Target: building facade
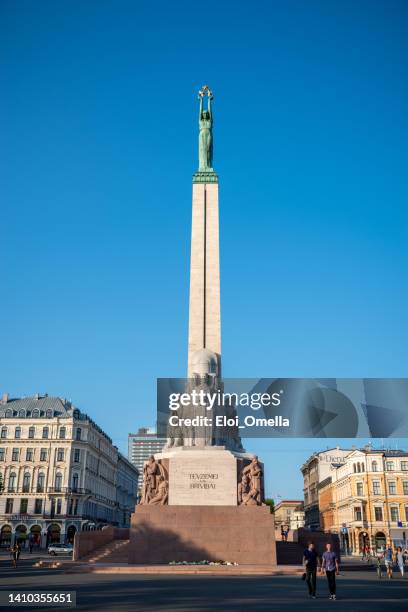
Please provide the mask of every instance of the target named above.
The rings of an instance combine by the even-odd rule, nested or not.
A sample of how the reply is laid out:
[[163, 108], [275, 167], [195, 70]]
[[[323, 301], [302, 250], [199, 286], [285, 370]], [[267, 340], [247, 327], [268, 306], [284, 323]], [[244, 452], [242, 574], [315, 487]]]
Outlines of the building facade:
[[135, 507], [137, 490], [137, 470], [122, 456], [109, 438], [90, 417], [73, 406], [71, 402], [58, 397], [38, 396], [10, 400], [5, 394], [0, 404], [0, 469], [2, 488], [0, 495], [0, 545], [5, 546], [17, 539], [44, 547], [51, 542], [72, 541], [76, 532], [85, 529], [99, 528], [107, 524], [129, 526], [130, 511]]
[[150, 428], [139, 428], [138, 433], [128, 433], [128, 459], [136, 468], [140, 476], [139, 486], [141, 486], [141, 482], [143, 477], [143, 470], [145, 461], [151, 456], [161, 452], [166, 442], [166, 440], [162, 438], [158, 438], [154, 429]]
[[344, 450], [337, 447], [316, 453], [315, 453], [305, 462], [301, 469], [303, 475], [304, 483], [303, 491], [304, 495], [305, 527], [312, 529], [321, 529], [320, 519], [318, 491], [319, 485], [329, 477], [338, 467], [344, 463], [346, 457], [350, 450]]
[[295, 530], [299, 528], [304, 527], [305, 521], [304, 504], [302, 500], [283, 500], [276, 505], [274, 514], [275, 518], [275, 526], [279, 528], [282, 527], [287, 527], [291, 530]]
[[365, 546], [377, 551], [390, 542], [396, 545], [408, 546], [408, 451], [375, 450], [368, 448], [352, 450], [347, 456], [345, 463], [334, 471], [329, 479], [322, 483], [319, 493], [319, 505], [321, 525], [324, 530], [339, 533], [343, 550], [357, 555]]

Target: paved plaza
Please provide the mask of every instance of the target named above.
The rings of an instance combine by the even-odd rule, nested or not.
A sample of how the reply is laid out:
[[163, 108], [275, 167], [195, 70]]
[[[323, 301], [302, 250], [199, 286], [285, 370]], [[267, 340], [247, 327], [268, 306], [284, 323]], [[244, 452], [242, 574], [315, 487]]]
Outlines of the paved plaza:
[[408, 610], [408, 575], [403, 579], [397, 576], [392, 580], [378, 580], [374, 568], [347, 570], [338, 578], [338, 599], [335, 603], [328, 600], [326, 578], [318, 578], [318, 598], [310, 601], [306, 594], [306, 587], [299, 577], [234, 577], [174, 576], [110, 575], [72, 574], [64, 573], [60, 570], [49, 570], [32, 568], [32, 560], [23, 559], [17, 571], [10, 567], [9, 560], [2, 557], [0, 561], [1, 590], [75, 590], [77, 594], [77, 610], [159, 611], [178, 612], [226, 610], [259, 612], [269, 610], [326, 610], [331, 606], [343, 611]]

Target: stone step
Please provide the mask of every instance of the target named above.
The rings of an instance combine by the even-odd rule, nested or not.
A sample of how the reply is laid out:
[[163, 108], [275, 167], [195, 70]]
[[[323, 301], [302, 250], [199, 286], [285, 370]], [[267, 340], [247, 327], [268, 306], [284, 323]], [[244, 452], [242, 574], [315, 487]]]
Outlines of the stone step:
[[[117, 540], [98, 548], [89, 555], [81, 560], [88, 563], [97, 563], [113, 555], [118, 554], [118, 550], [125, 548], [129, 544], [129, 540]], [[120, 555], [120, 560], [122, 560], [122, 555]]]
[[303, 572], [303, 567], [299, 565], [270, 566], [266, 565], [212, 566], [182, 565], [175, 566], [167, 565], [152, 565], [146, 566], [138, 565], [97, 563], [98, 564], [73, 564], [64, 568], [67, 573], [84, 573], [107, 574], [138, 574], [161, 575], [165, 574], [182, 575], [190, 574], [199, 575], [212, 575], [216, 576], [233, 575], [301, 575]]

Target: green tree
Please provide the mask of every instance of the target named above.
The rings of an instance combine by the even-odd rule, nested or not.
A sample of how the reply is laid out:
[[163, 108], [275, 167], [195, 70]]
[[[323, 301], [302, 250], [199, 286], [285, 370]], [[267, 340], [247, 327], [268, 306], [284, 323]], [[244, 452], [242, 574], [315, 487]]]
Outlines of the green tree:
[[270, 511], [273, 515], [275, 511], [275, 504], [273, 499], [268, 498], [266, 499], [265, 500], [265, 504], [269, 506], [270, 507]]

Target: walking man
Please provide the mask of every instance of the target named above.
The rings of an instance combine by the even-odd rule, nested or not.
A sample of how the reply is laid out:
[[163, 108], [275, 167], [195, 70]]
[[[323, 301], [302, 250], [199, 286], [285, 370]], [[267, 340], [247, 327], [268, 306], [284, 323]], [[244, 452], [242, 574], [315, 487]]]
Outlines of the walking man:
[[11, 555], [13, 567], [16, 568], [17, 568], [18, 555], [18, 550], [16, 545], [12, 545], [9, 550]]
[[323, 554], [322, 561], [322, 573], [325, 571], [328, 583], [329, 591], [329, 599], [336, 600], [336, 574], [339, 575], [339, 566], [338, 559], [336, 553], [332, 550], [332, 546], [329, 542], [326, 545], [326, 550]]
[[303, 563], [305, 567], [305, 574], [306, 584], [308, 585], [309, 597], [315, 599], [316, 597], [316, 582], [317, 568], [319, 564], [319, 557], [315, 549], [314, 543], [310, 542], [307, 549], [305, 549], [303, 556]]

